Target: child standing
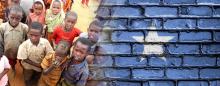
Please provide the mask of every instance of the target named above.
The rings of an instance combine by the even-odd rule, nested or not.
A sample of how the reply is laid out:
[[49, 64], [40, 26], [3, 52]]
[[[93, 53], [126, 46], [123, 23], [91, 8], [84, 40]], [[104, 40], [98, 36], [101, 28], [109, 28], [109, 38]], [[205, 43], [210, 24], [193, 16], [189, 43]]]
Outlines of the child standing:
[[53, 52], [53, 50], [48, 40], [43, 38], [41, 38], [43, 27], [39, 22], [32, 22], [32, 23], [29, 28], [28, 35], [29, 39], [25, 41], [19, 46], [17, 58], [20, 60], [21, 60], [21, 64], [23, 67], [23, 73], [26, 86], [29, 86], [36, 85], [38, 80], [39, 80], [41, 73], [42, 69], [40, 63], [41, 65], [42, 60], [48, 52]]
[[62, 2], [59, 0], [53, 0], [52, 4], [48, 10], [46, 12], [46, 17], [45, 19], [47, 27], [46, 34], [47, 32], [46, 37], [49, 41], [51, 44], [51, 45], [53, 44], [52, 41], [53, 36], [52, 38], [52, 36], [54, 31], [54, 27], [57, 25], [59, 25], [63, 22], [65, 15], [63, 11], [63, 9]]
[[[21, 7], [19, 6], [12, 6], [9, 11], [9, 15], [8, 17], [9, 21], [0, 25], [0, 51], [3, 52], [8, 51], [10, 49], [14, 48], [18, 48], [21, 43], [26, 40], [27, 36], [28, 25], [27, 27], [27, 25], [20, 22], [22, 18], [23, 12]], [[17, 56], [13, 57], [7, 56], [5, 57], [11, 57], [7, 59], [9, 59], [9, 62], [13, 70], [15, 71], [16, 57]], [[17, 51], [12, 54], [14, 55], [18, 54], [17, 53]]]
[[[10, 7], [16, 6], [20, 6], [20, 0], [8, 0], [8, 7], [6, 9], [5, 16], [5, 20], [8, 21], [9, 19], [8, 20], [9, 10], [12, 8]], [[24, 23], [26, 22], [26, 15], [23, 9], [22, 10], [22, 17], [21, 22]], [[22, 8], [22, 7], [21, 6], [21, 8]]]
[[55, 27], [55, 29], [53, 33], [53, 43], [55, 48], [56, 46], [59, 42], [61, 40], [67, 40], [71, 45], [72, 43], [74, 39], [74, 38], [79, 36], [81, 32], [81, 31], [73, 26], [76, 24], [77, 18], [77, 14], [75, 12], [71, 12], [71, 11], [67, 13], [64, 20], [64, 24], [59, 26]]
[[73, 46], [73, 49], [71, 57], [70, 62], [66, 69], [63, 73], [63, 75], [60, 82], [58, 86], [85, 86], [85, 84], [86, 84], [89, 73], [87, 61], [85, 59], [87, 55], [88, 55], [91, 48], [91, 44], [90, 40], [89, 40], [85, 38], [78, 38]]
[[9, 70], [10, 69], [10, 65], [6, 56], [5, 57], [1, 51], [0, 54], [0, 86], [7, 86], [8, 78], [7, 73]]
[[33, 4], [31, 11], [33, 12], [30, 12], [27, 18], [26, 24], [27, 23], [28, 25], [32, 24], [30, 23], [36, 21], [38, 22], [44, 25], [45, 25], [45, 7], [43, 2], [41, 1], [35, 1]]
[[46, 55], [41, 64], [42, 69], [43, 67], [43, 72], [41, 76], [40, 80], [38, 84], [38, 86], [56, 86], [61, 76], [61, 74], [64, 68], [64, 65], [68, 57], [69, 47], [70, 49], [70, 44], [66, 41], [60, 41], [55, 51], [56, 52], [49, 53]]

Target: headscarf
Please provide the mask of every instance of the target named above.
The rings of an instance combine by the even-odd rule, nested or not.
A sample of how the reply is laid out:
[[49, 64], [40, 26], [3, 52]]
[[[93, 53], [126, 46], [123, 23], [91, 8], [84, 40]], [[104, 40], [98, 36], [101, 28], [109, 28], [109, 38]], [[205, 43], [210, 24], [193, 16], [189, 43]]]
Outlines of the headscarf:
[[40, 15], [36, 15], [34, 12], [30, 12], [28, 17], [31, 19], [28, 19], [28, 23], [35, 21], [37, 21], [44, 25], [45, 23], [45, 6], [43, 1], [41, 0], [35, 0], [34, 4], [32, 5], [32, 9], [34, 9], [34, 5], [36, 2], [40, 2], [43, 6], [43, 10], [41, 14]]
[[63, 21], [65, 17], [65, 14], [63, 10], [63, 4], [61, 0], [57, 0], [61, 3], [61, 10], [58, 14], [54, 15], [52, 12], [52, 6], [55, 0], [52, 0], [51, 6], [50, 7], [46, 12], [46, 19], [45, 17], [47, 28], [48, 26], [48, 32], [53, 32], [53, 28], [57, 25], [61, 24]]

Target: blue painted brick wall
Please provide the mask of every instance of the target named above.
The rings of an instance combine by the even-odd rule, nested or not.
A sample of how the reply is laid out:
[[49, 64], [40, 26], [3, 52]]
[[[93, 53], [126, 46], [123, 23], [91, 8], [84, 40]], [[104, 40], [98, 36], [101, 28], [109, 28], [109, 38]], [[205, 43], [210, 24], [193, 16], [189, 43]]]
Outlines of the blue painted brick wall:
[[104, 27], [100, 42], [100, 46], [104, 48], [107, 51], [102, 55], [109, 56], [111, 60], [105, 63], [109, 63], [105, 68], [101, 67], [103, 76], [104, 77], [100, 80], [108, 84], [99, 86], [220, 86], [220, 0], [103, 0], [97, 13], [97, 17], [103, 22]]

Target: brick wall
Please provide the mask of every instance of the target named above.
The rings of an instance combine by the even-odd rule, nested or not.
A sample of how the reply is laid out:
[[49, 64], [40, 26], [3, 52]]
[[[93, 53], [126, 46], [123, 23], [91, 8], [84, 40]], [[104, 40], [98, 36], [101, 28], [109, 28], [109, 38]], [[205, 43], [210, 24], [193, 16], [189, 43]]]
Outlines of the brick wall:
[[103, 75], [103, 77], [96, 80], [101, 80], [105, 85], [112, 86], [220, 86], [220, 0], [103, 0], [99, 9], [97, 12], [98, 16], [102, 21], [105, 27], [101, 39], [101, 46], [105, 48], [107, 52], [102, 55], [109, 59], [106, 60], [108, 64], [101, 66], [103, 72], [98, 75]]

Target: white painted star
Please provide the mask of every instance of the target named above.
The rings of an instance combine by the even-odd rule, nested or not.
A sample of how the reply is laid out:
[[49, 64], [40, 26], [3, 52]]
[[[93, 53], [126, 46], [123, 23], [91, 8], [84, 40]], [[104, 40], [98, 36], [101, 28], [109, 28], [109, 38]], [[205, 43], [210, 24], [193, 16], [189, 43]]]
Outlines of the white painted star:
[[[147, 36], [145, 37], [145, 41], [148, 42], [168, 42], [174, 38], [173, 36], [159, 36], [157, 32], [158, 31], [149, 31]], [[164, 45], [154, 44], [148, 44], [150, 45], [145, 45], [142, 53], [145, 54], [150, 54], [148, 55], [153, 54], [162, 54], [164, 53], [163, 46]], [[154, 20], [149, 28], [149, 29], [154, 30], [156, 30], [156, 24], [155, 26], [156, 22], [155, 24], [156, 21]], [[133, 36], [133, 38], [139, 42], [143, 41], [143, 37]], [[163, 56], [161, 59], [166, 60]]]

